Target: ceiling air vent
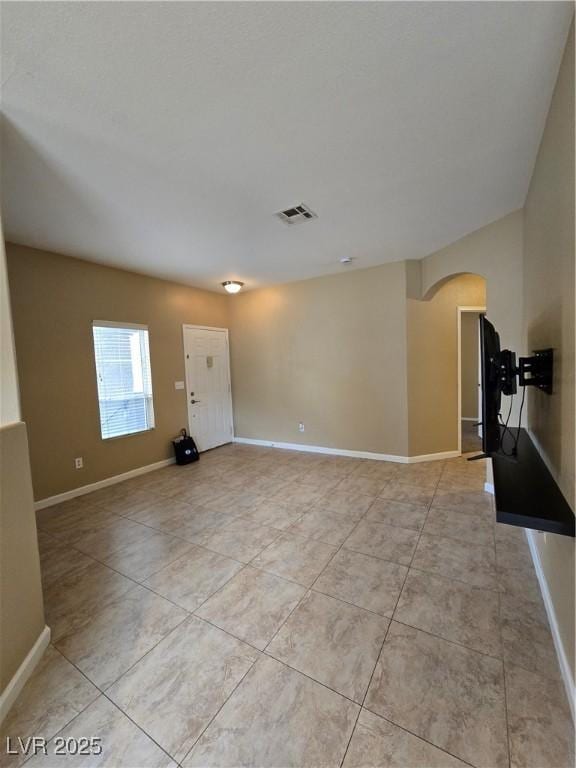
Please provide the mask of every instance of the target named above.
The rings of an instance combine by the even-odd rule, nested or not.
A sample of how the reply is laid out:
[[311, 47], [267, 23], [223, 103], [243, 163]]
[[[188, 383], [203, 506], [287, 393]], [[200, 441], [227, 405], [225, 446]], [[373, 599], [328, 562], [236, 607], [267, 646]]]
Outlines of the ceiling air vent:
[[302, 203], [295, 206], [276, 213], [277, 216], [288, 225], [292, 225], [316, 218], [318, 216], [311, 209]]

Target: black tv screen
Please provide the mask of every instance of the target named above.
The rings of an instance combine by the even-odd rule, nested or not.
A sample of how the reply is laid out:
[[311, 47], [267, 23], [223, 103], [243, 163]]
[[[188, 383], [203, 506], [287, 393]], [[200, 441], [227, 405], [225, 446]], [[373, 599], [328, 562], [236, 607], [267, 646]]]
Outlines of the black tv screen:
[[485, 317], [481, 315], [480, 322], [481, 366], [482, 394], [482, 442], [483, 452], [488, 455], [492, 455], [498, 451], [500, 446], [500, 432], [499, 417], [501, 406], [500, 368], [500, 341], [499, 336], [494, 327]]

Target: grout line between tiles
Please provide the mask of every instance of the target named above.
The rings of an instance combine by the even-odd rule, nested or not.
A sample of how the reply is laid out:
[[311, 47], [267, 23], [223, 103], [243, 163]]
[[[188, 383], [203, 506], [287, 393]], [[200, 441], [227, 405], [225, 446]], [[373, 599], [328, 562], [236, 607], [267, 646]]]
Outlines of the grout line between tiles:
[[179, 765], [182, 765], [198, 743], [204, 734], [213, 722], [247, 676], [258, 662], [260, 660], [257, 658], [238, 682], [229, 695], [218, 709], [205, 727], [194, 741], [190, 748], [186, 752], [179, 761]]
[[[294, 608], [288, 615], [278, 628], [272, 637], [268, 642], [264, 649], [265, 651], [275, 638], [291, 616], [310, 592], [312, 591], [315, 584], [323, 573], [343, 547], [344, 541], [340, 546], [336, 548], [332, 555], [312, 582], [310, 586], [306, 587], [307, 590]], [[345, 540], [352, 535], [360, 523], [365, 517], [368, 511], [367, 509], [360, 519], [358, 519]]]
[[390, 621], [405, 627], [417, 630], [417, 631], [455, 646], [471, 652], [499, 662], [503, 665], [503, 658], [500, 656], [496, 656], [469, 646], [455, 640], [443, 636], [406, 622], [394, 618]]
[[501, 591], [496, 588], [492, 588], [484, 586], [480, 586], [477, 584], [472, 584], [456, 577], [450, 576], [443, 574], [417, 566], [411, 565], [410, 569], [419, 573], [425, 574], [439, 578], [453, 581], [468, 587], [498, 594]]
[[[51, 741], [74, 720], [96, 701], [102, 694], [101, 689], [91, 680], [87, 676], [87, 675], [74, 664], [54, 645], [51, 642], [50, 645], [56, 653], [58, 653], [61, 657], [78, 671], [80, 675], [88, 681], [97, 691], [96, 696], [92, 699], [83, 707], [65, 724], [54, 733], [47, 740], [48, 744]], [[20, 765], [22, 766], [30, 760], [34, 755], [29, 754]]]
[[380, 718], [391, 724], [414, 737], [428, 744], [438, 750], [450, 756], [466, 765], [468, 765], [472, 768], [479, 768], [463, 758], [456, 755], [450, 752], [446, 749], [438, 746], [426, 738], [414, 732], [402, 725], [363, 705], [363, 709], [375, 716]]
[[[64, 658], [93, 685], [94, 685], [99, 692], [99, 695], [77, 713], [51, 737], [47, 741], [48, 745], [60, 734], [67, 728], [82, 714], [101, 697], [105, 698], [128, 719], [134, 724], [143, 735], [156, 744], [161, 751], [172, 761], [173, 759], [165, 749], [149, 734], [125, 712], [106, 695], [105, 691], [100, 688], [92, 681], [69, 659], [59, 651]], [[33, 755], [29, 755], [21, 765], [23, 765], [33, 758]]]
[[[421, 537], [422, 537], [424, 528], [432, 507], [438, 486], [440, 482], [446, 465], [444, 463], [439, 474], [435, 489], [427, 509], [426, 515], [423, 525], [419, 532], [418, 539], [414, 548], [411, 560], [404, 578], [402, 586], [399, 592], [389, 625], [383, 642], [367, 688], [362, 703], [362, 708], [364, 708], [365, 704], [372, 682], [375, 673], [386, 643], [394, 617], [404, 589], [412, 563], [415, 557]], [[342, 766], [344, 762], [357, 725], [358, 717], [351, 736], [351, 737], [343, 757], [340, 765]], [[432, 744], [434, 747], [450, 754], [449, 752], [436, 744]], [[423, 738], [420, 735], [412, 734], [419, 738]]]
[[[357, 726], [361, 711], [364, 707], [376, 670], [392, 625], [392, 618], [391, 618], [388, 624], [384, 638], [371, 673], [370, 678], [363, 697], [360, 710], [359, 711], [347, 745], [340, 763], [340, 768], [342, 768]], [[408, 576], [410, 565], [408, 566], [392, 612], [392, 617], [395, 613]], [[414, 548], [410, 563], [413, 561], [422, 532], [420, 530], [418, 539]], [[427, 520], [433, 496], [427, 509], [426, 515], [422, 526], [422, 530]]]
[[[430, 503], [428, 507], [425, 519], [421, 529], [419, 533], [419, 537], [410, 563], [408, 572], [405, 577], [403, 585], [401, 589], [393, 612], [392, 619], [389, 626], [387, 634], [378, 658], [378, 662], [382, 654], [386, 640], [400, 601], [412, 565], [421, 539], [423, 534], [426, 523], [430, 514], [430, 510], [432, 509], [438, 488], [440, 484], [446, 467], [446, 463], [443, 463]], [[431, 742], [426, 739], [423, 739], [438, 749], [440, 749], [448, 754], [453, 754], [446, 750]], [[362, 706], [364, 706], [369, 689], [368, 689]], [[419, 738], [423, 738], [417, 734], [412, 734]], [[453, 757], [457, 757], [457, 759], [462, 759], [454, 754]]]
[[[503, 685], [504, 705], [504, 712], [506, 727], [506, 740], [508, 763], [509, 768], [511, 767], [511, 760], [512, 756], [511, 747], [511, 736], [509, 722], [507, 683], [506, 664], [504, 661], [505, 655], [502, 628], [502, 616], [501, 593], [499, 590], [497, 594], [498, 606], [498, 625], [500, 645], [503, 663], [502, 664]], [[496, 529], [494, 525], [493, 534], [494, 558], [496, 570], [498, 566], [498, 551], [496, 539]]]

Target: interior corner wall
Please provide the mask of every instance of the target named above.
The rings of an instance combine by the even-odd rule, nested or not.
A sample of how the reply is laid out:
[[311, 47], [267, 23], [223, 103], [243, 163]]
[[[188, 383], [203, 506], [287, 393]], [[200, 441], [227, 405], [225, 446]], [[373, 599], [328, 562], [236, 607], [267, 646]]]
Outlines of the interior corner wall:
[[0, 366], [0, 424], [4, 425], [20, 421], [21, 417], [19, 393], [11, 308], [4, 241], [0, 224]]
[[[407, 452], [407, 399], [405, 319], [406, 309], [406, 266], [403, 261], [376, 267], [249, 291], [232, 297], [229, 302], [231, 343], [232, 380], [236, 435], [240, 437], [404, 456]], [[304, 423], [305, 432], [299, 431], [298, 424]]]
[[[0, 388], [2, 395], [0, 434], [0, 693], [4, 693], [9, 683], [15, 679], [44, 629], [44, 614], [38, 549], [26, 431], [26, 425], [20, 420], [18, 388], [9, 297], [7, 286], [4, 244], [0, 226], [0, 275], [1, 351]], [[23, 673], [19, 679], [23, 683]]]
[[[575, 272], [574, 109], [574, 22], [569, 35], [525, 205], [524, 226], [524, 294], [526, 350], [554, 347], [554, 393], [549, 396], [538, 391], [528, 392], [528, 427], [570, 506], [575, 510], [575, 390], [574, 384], [575, 310]], [[574, 578], [575, 570], [574, 539], [546, 533], [534, 533], [533, 538], [550, 596], [558, 630], [574, 678], [575, 668], [574, 647], [575, 601]]]
[[442, 284], [428, 300], [407, 299], [407, 346], [409, 455], [419, 455], [458, 450], [460, 425], [458, 419], [458, 306], [483, 307], [486, 300], [486, 281], [477, 275], [458, 275]]
[[[182, 327], [185, 323], [224, 327], [228, 325], [227, 296], [32, 248], [7, 243], [8, 269], [23, 418], [27, 422], [35, 499], [39, 500], [173, 457], [171, 440], [188, 424], [186, 390], [175, 390], [175, 381], [185, 380]], [[109, 440], [101, 440], [92, 332], [93, 319], [145, 324], [149, 327], [155, 425], [154, 430]], [[74, 457], [84, 457], [84, 469], [75, 470]]]

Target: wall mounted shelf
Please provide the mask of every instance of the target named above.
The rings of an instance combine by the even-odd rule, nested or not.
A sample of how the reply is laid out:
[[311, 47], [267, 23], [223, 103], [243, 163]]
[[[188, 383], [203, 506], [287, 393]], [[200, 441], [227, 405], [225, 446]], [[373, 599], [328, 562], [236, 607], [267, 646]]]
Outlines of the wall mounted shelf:
[[526, 430], [521, 428], [519, 437], [516, 457], [510, 458], [499, 455], [492, 455], [496, 509], [496, 518], [498, 522], [574, 537], [575, 533], [575, 516], [565, 498]]

